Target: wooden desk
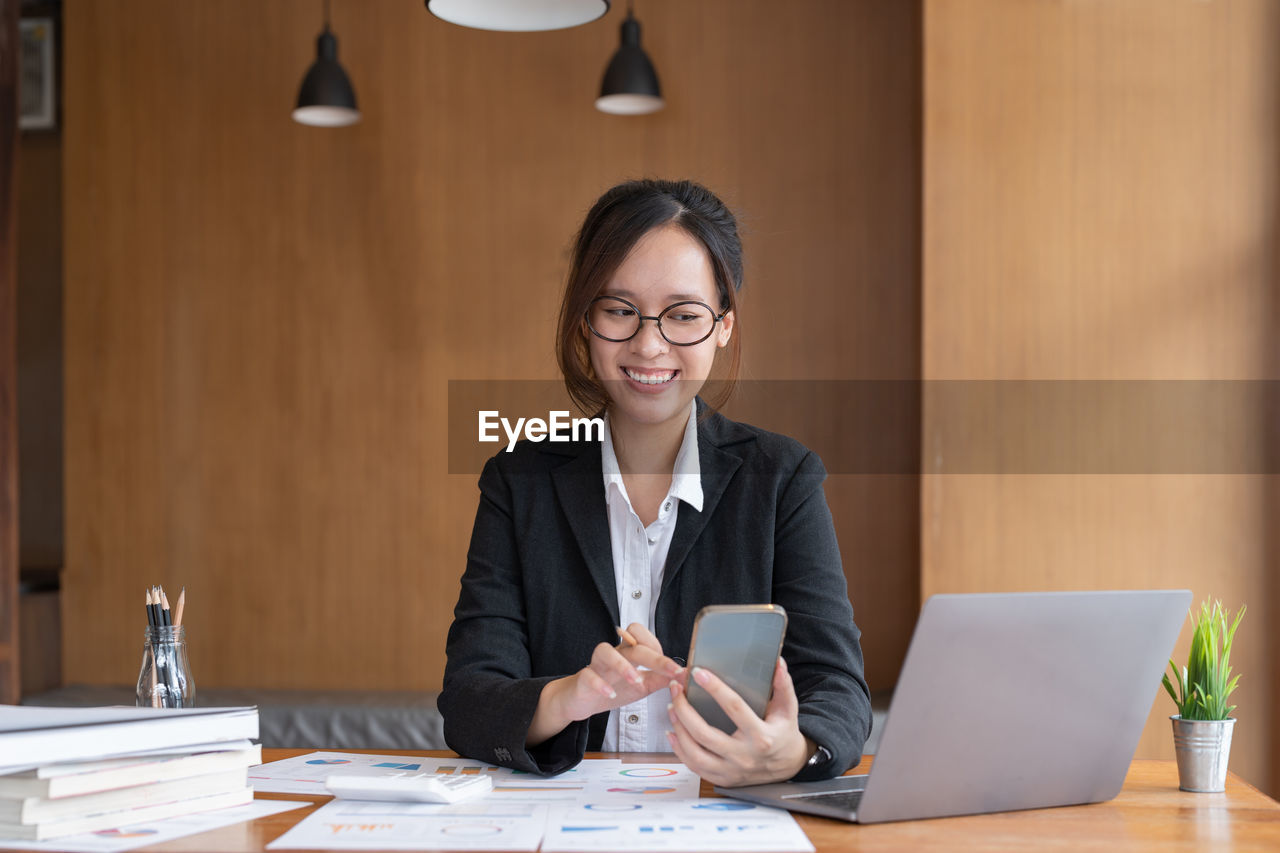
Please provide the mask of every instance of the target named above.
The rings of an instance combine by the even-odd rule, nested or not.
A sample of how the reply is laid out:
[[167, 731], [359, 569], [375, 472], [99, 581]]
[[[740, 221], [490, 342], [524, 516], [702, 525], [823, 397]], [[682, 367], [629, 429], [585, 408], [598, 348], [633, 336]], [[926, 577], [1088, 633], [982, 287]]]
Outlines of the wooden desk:
[[[1133, 762], [1121, 795], [1107, 803], [1051, 809], [862, 826], [803, 815], [795, 816], [819, 852], [947, 850], [1002, 851], [1188, 851], [1220, 853], [1227, 851], [1280, 851], [1280, 804], [1231, 774], [1222, 794], [1193, 794], [1178, 791], [1176, 767], [1172, 761], [1140, 760]], [[259, 851], [315, 808], [310, 807], [146, 848], [152, 851]], [[264, 750], [264, 761], [274, 761], [312, 750]], [[326, 802], [329, 798], [265, 793], [264, 798]], [[635, 754], [619, 756], [639, 762], [670, 761], [673, 757]], [[395, 754], [443, 757], [453, 755], [446, 752], [399, 752]], [[867, 756], [859, 770], [869, 766], [872, 756]], [[702, 795], [713, 795], [705, 782]]]

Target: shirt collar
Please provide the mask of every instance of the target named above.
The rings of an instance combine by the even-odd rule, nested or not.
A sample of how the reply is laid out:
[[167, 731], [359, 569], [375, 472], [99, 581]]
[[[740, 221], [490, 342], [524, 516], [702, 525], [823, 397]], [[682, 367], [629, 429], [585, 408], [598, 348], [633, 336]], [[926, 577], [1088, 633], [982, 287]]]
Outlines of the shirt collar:
[[[702, 511], [704, 495], [701, 483], [700, 458], [697, 437], [697, 410], [696, 401], [691, 401], [683, 438], [673, 468], [672, 483], [667, 495], [683, 501], [698, 512]], [[626, 492], [612, 440], [608, 414], [606, 411], [602, 445], [602, 465], [604, 485], [607, 491], [612, 483], [625, 495]]]

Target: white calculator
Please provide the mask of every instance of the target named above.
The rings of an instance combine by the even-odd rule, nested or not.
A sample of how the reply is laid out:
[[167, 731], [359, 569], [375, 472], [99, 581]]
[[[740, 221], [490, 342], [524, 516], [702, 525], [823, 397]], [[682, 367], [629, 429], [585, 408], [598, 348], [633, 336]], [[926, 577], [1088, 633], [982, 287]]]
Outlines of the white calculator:
[[387, 802], [454, 803], [485, 795], [493, 789], [492, 777], [488, 774], [440, 776], [427, 774], [384, 776], [364, 776], [335, 774], [326, 778], [326, 789], [337, 798]]

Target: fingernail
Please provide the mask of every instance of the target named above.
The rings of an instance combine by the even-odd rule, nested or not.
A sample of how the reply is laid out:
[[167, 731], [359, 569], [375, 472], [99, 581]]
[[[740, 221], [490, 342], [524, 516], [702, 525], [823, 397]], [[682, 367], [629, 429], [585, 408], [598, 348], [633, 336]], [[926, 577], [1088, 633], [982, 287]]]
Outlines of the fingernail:
[[707, 671], [700, 667], [695, 667], [692, 671], [692, 675], [697, 683], [704, 685], [708, 682], [709, 678]]
[[611, 688], [607, 688], [607, 692], [604, 694], [610, 699], [615, 699], [617, 695], [615, 691]]

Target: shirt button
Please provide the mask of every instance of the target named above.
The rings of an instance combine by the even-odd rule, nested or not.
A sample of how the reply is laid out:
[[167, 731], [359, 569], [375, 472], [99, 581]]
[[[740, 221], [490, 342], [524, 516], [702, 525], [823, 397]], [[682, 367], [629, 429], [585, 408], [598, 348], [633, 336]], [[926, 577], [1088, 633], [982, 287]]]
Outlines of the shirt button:
[[669, 500], [668, 502], [664, 503], [663, 507], [664, 511], [669, 511], [671, 507], [671, 504]]
[[639, 716], [636, 714], [630, 714], [627, 718], [628, 723], [633, 724], [637, 724], [639, 721]]
[[656, 544], [656, 537], [652, 537], [648, 538], [648, 542], [651, 546], [652, 545]]
[[643, 592], [639, 589], [635, 589], [637, 590], [633, 590], [631, 594], [633, 599], [641, 599]]

